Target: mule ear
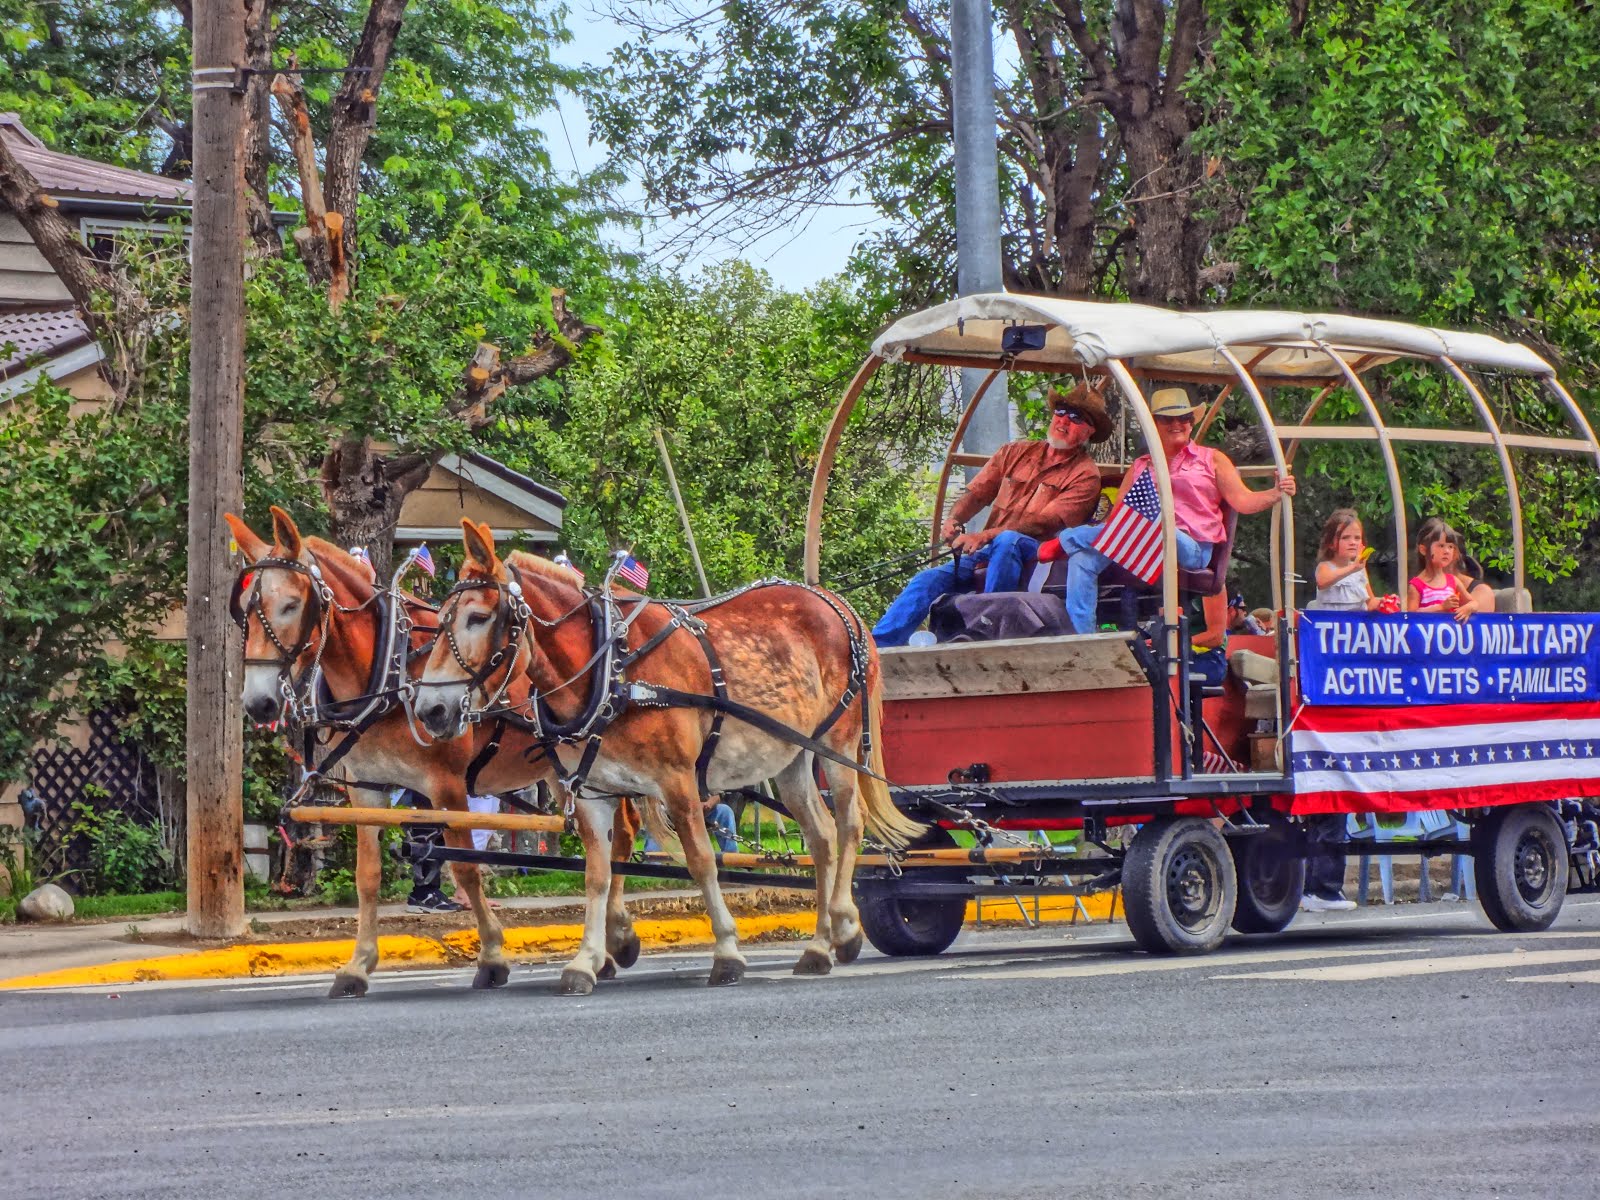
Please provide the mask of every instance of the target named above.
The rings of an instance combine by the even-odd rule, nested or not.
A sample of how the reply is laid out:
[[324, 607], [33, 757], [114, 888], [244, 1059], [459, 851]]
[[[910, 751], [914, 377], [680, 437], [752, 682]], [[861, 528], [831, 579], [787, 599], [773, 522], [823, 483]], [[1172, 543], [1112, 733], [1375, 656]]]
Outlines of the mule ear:
[[224, 518], [232, 533], [234, 541], [245, 556], [252, 563], [267, 555], [271, 546], [261, 538], [242, 520], [231, 513], [225, 513]]
[[290, 559], [298, 558], [302, 550], [302, 538], [297, 526], [287, 512], [276, 506], [272, 506], [270, 510], [273, 518], [274, 534], [277, 544], [283, 547]]
[[476, 523], [467, 518], [462, 518], [463, 540], [468, 562], [479, 567], [487, 572], [492, 572], [498, 561], [496, 554], [493, 533], [487, 525]]

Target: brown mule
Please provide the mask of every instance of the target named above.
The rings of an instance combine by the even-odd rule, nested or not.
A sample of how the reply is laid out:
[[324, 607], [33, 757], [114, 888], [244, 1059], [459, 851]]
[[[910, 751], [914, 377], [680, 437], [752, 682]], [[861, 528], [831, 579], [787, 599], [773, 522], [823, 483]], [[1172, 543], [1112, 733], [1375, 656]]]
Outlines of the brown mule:
[[[580, 722], [603, 678], [588, 670], [597, 655], [595, 624], [575, 574], [547, 560], [520, 552], [500, 560], [488, 527], [463, 521], [467, 557], [459, 585], [440, 612], [442, 630], [420, 679], [416, 714], [435, 737], [453, 735], [469, 705], [486, 706], [510, 677], [525, 676], [557, 725]], [[827, 719], [852, 683], [852, 637], [865, 659], [862, 693], [819, 738], [833, 751], [859, 762], [865, 706], [877, 728], [881, 698], [878, 658], [858, 618], [832, 595], [791, 583], [755, 587], [699, 612], [725, 678], [728, 698], [808, 735]], [[853, 871], [864, 824], [890, 845], [903, 845], [923, 829], [896, 809], [883, 782], [824, 758], [834, 809], [831, 823], [815, 784], [812, 753], [730, 716], [724, 722], [706, 773], [707, 792], [715, 794], [774, 778], [783, 807], [800, 823], [816, 866], [817, 930], [795, 967], [796, 973], [827, 973], [833, 960], [851, 962], [861, 949], [862, 934], [852, 892]], [[617, 795], [638, 795], [644, 801], [646, 824], [656, 830], [663, 809], [681, 836], [686, 865], [704, 895], [716, 939], [710, 983], [737, 983], [746, 968], [718, 883], [715, 860], [703, 822], [697, 765], [714, 721], [706, 710], [632, 704], [606, 726], [598, 747], [583, 736], [555, 751], [569, 773], [588, 760], [587, 783], [575, 800], [594, 828], [605, 828]], [[626, 680], [706, 696], [713, 693], [712, 670], [698, 637], [656, 602], [631, 618], [626, 637], [630, 652], [654, 644], [626, 669]], [[564, 993], [590, 990], [604, 955], [599, 905], [612, 876], [608, 856], [586, 839], [586, 893], [589, 906], [583, 942], [561, 978]], [[637, 596], [617, 591], [623, 609], [632, 614]], [[875, 747], [870, 765], [881, 776], [881, 758]]]
[[[251, 719], [266, 724], [284, 713], [283, 678], [298, 678], [316, 662], [335, 703], [351, 704], [366, 693], [383, 634], [374, 599], [378, 592], [368, 567], [332, 543], [301, 535], [288, 514], [273, 507], [274, 542], [269, 544], [233, 514], [225, 515], [237, 543], [259, 578], [252, 581], [245, 616], [244, 706]], [[419, 747], [400, 707], [393, 707], [363, 732], [335, 770], [340, 777], [418, 791], [438, 809], [467, 812], [466, 776], [471, 762], [486, 747], [491, 731], [479, 725], [471, 736], [447, 738]], [[358, 899], [357, 936], [351, 960], [337, 972], [330, 997], [363, 996], [378, 960], [377, 911], [381, 866], [378, 828], [358, 827], [355, 879]], [[474, 987], [498, 987], [509, 981], [500, 922], [485, 898], [477, 864], [451, 863], [453, 875], [476, 920], [480, 946]], [[516, 791], [541, 781], [559, 783], [527, 735], [507, 729], [498, 752], [481, 770], [474, 785], [485, 794]], [[624, 968], [637, 960], [640, 944], [624, 909], [620, 877], [607, 897], [605, 944], [611, 958]], [[635, 807], [625, 803], [614, 822], [585, 833], [585, 842], [609, 839], [609, 849], [623, 859], [632, 853], [639, 822]], [[413, 625], [412, 649], [421, 649], [431, 639], [435, 613], [419, 601], [407, 600]], [[382, 807], [389, 803], [386, 791], [348, 787], [353, 804]], [[451, 830], [443, 834], [447, 846], [465, 849], [472, 844], [469, 830]], [[318, 576], [332, 602], [321, 600], [315, 583]], [[337, 732], [320, 752], [340, 742]]]

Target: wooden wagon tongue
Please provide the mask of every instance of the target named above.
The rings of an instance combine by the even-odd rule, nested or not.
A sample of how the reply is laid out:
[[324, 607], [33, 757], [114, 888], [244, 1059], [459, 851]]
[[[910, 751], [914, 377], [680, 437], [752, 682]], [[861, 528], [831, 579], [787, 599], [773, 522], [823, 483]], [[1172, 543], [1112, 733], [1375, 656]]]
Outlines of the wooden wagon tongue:
[[[567, 824], [561, 816], [514, 813], [489, 813], [387, 808], [304, 806], [288, 808], [286, 816], [294, 822], [386, 827], [424, 826], [510, 831], [562, 832]], [[990, 848], [948, 848], [905, 851], [904, 855], [864, 854], [859, 861], [871, 865], [897, 864], [901, 866], [1030, 862], [1055, 856], [1043, 846]], [[814, 862], [810, 855], [785, 855], [727, 852], [718, 855], [718, 862], [730, 867], [814, 867]], [[658, 853], [645, 858], [669, 861], [672, 856]]]

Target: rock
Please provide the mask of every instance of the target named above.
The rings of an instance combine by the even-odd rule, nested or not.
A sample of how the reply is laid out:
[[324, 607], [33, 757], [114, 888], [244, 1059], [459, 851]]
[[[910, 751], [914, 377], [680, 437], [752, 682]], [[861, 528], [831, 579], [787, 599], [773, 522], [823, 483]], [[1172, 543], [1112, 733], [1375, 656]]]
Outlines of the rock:
[[18, 914], [22, 917], [36, 921], [64, 921], [73, 918], [75, 907], [71, 895], [57, 885], [51, 883], [40, 886], [28, 894], [18, 903]]

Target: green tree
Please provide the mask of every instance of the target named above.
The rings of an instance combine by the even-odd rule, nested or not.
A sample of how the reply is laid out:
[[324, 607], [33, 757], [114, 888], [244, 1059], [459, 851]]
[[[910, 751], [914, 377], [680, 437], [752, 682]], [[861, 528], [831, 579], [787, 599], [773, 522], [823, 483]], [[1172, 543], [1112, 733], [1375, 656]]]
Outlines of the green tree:
[[[867, 351], [869, 325], [860, 295], [842, 283], [824, 284], [803, 295], [777, 290], [763, 272], [732, 262], [688, 281], [666, 276], [649, 278], [622, 298], [627, 318], [607, 345], [594, 347], [577, 366], [546, 385], [540, 410], [502, 423], [489, 433], [492, 451], [515, 467], [556, 477], [570, 500], [564, 534], [578, 562], [591, 573], [602, 569], [611, 548], [630, 545], [652, 571], [652, 590], [682, 596], [698, 594], [698, 584], [653, 437], [655, 428], [665, 432], [711, 585], [717, 590], [774, 573], [799, 578], [807, 499], [822, 434], [849, 380]], [[893, 389], [871, 388], [846, 434], [825, 510], [822, 575], [826, 583], [926, 543], [920, 465], [929, 461], [949, 427], [939, 408], [946, 384], [941, 372], [902, 376]], [[850, 595], [870, 615], [897, 584], [891, 579]]]

